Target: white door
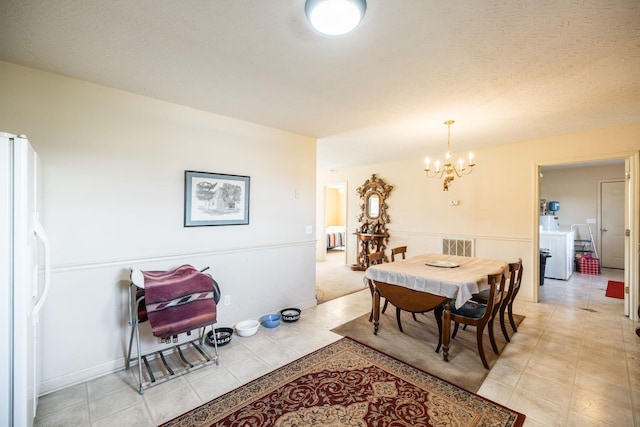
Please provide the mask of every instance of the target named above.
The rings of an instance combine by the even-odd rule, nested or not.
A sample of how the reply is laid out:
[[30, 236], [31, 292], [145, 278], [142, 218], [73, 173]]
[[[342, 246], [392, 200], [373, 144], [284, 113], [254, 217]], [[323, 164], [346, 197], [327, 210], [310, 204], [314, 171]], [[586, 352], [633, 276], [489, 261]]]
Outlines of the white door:
[[624, 269], [625, 243], [624, 205], [625, 201], [625, 188], [624, 181], [607, 181], [601, 183], [601, 247], [601, 267], [607, 268]]

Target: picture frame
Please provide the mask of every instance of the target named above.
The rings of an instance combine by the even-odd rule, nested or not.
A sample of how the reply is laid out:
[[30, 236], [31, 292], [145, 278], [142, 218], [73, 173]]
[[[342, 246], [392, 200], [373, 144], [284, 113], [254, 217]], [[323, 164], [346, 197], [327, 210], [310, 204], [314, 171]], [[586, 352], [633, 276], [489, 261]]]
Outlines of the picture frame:
[[250, 177], [246, 176], [214, 173], [193, 171], [185, 171], [185, 190], [184, 227], [228, 225], [242, 225], [249, 224]]

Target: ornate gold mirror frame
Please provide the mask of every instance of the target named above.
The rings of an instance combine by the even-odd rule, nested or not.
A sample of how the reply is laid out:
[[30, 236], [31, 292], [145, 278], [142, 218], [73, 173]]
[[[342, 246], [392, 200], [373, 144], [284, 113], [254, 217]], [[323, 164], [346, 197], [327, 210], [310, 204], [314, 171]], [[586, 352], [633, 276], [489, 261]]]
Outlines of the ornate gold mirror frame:
[[368, 254], [375, 252], [384, 252], [389, 239], [389, 237], [386, 226], [390, 221], [387, 211], [387, 206], [386, 201], [393, 187], [389, 185], [374, 174], [362, 186], [355, 189], [361, 199], [361, 212], [357, 219], [360, 225], [355, 234], [358, 239], [358, 246], [357, 263], [352, 266], [352, 270], [365, 270], [369, 265]]

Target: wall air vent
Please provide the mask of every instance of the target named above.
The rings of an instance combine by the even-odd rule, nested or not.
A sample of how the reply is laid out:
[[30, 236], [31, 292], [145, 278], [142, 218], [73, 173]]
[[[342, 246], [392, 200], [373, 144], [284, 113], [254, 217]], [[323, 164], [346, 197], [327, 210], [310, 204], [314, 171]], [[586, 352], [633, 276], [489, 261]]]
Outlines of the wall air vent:
[[442, 243], [442, 253], [449, 255], [466, 256], [470, 257], [474, 256], [474, 240], [466, 238], [443, 238]]

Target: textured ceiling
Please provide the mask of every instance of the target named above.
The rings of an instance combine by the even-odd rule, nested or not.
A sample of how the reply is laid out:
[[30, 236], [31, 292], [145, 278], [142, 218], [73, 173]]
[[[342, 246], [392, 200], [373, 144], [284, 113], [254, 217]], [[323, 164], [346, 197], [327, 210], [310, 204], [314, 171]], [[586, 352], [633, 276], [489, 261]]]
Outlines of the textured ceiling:
[[369, 0], [365, 18], [355, 32], [341, 36], [322, 36], [310, 28], [304, 17], [304, 0], [212, 0], [206, 1], [144, 0], [88, 1], [66, 0], [1, 0], [0, 5], [0, 60], [19, 64], [317, 138], [319, 169], [333, 168], [441, 154], [446, 149], [446, 119], [457, 120], [451, 129], [453, 148], [462, 151], [485, 146], [638, 123], [640, 119], [640, 0], [479, 0], [430, 1], [426, 0]]

